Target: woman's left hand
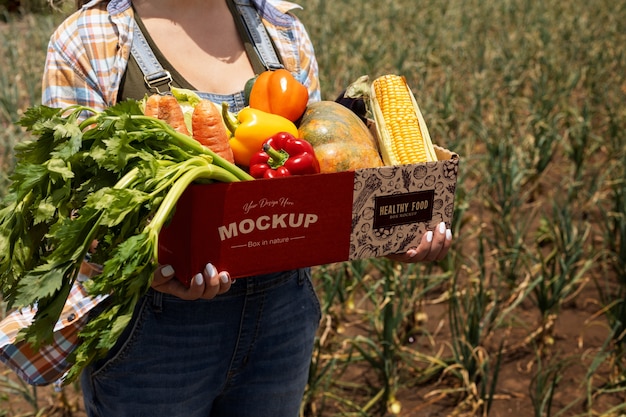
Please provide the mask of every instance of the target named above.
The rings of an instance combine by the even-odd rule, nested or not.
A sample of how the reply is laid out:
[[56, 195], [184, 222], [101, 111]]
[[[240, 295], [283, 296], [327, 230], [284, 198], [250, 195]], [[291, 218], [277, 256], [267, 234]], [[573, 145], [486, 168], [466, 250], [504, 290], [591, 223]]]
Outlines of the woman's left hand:
[[174, 269], [169, 265], [161, 265], [155, 272], [151, 287], [157, 291], [173, 295], [185, 300], [207, 299], [211, 299], [220, 294], [227, 292], [230, 288], [232, 281], [228, 272], [224, 271], [218, 272], [210, 262], [207, 264], [202, 272], [197, 274], [191, 279], [189, 287], [185, 287], [175, 276]]
[[411, 248], [405, 253], [397, 254], [393, 254], [386, 256], [388, 259], [401, 262], [408, 263], [426, 262], [439, 261], [445, 258], [452, 242], [452, 234], [450, 229], [446, 228], [445, 222], [441, 222], [435, 231], [427, 231], [422, 237], [420, 244], [415, 248]]

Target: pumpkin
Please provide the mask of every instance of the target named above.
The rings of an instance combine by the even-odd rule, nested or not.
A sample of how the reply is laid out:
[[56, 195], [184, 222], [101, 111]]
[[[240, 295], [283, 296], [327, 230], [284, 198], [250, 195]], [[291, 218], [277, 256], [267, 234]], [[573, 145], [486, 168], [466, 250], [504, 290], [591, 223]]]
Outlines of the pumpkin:
[[320, 172], [324, 173], [378, 167], [383, 165], [377, 146], [377, 142], [371, 131], [361, 119], [349, 109], [342, 105], [333, 101], [321, 101], [309, 104], [302, 117], [298, 129], [299, 136], [310, 143], [314, 148], [316, 156], [320, 163]]
[[327, 173], [345, 171], [351, 171], [363, 168], [369, 168], [383, 166], [380, 157], [376, 151], [369, 148], [365, 152], [362, 147], [349, 142], [331, 142], [314, 147], [316, 157], [319, 163], [321, 173]]

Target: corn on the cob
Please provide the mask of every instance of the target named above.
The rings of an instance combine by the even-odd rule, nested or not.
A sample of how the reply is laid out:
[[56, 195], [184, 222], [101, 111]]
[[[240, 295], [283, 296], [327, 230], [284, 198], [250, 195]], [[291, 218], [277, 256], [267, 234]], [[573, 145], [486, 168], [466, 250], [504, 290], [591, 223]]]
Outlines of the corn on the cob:
[[379, 77], [373, 81], [371, 89], [370, 103], [378, 134], [379, 146], [383, 160], [386, 165], [396, 165], [418, 163], [438, 160], [426, 126], [414, 96], [407, 84], [404, 76], [390, 74]]

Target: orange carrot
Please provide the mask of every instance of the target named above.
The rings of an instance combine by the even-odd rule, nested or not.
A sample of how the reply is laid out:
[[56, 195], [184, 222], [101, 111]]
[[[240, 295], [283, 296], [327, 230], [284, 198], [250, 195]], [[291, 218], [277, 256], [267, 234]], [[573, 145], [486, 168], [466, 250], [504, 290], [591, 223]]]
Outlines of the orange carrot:
[[153, 94], [148, 97], [145, 104], [144, 113], [145, 115], [158, 118], [159, 112], [159, 106], [160, 98], [161, 96], [157, 94]]
[[194, 108], [192, 116], [192, 126], [193, 138], [219, 155], [230, 162], [234, 162], [233, 154], [229, 142], [229, 138], [219, 110], [210, 100], [202, 99]]
[[177, 131], [184, 134], [189, 135], [189, 132], [186, 126], [182, 109], [176, 98], [174, 96], [168, 95], [152, 94], [146, 101], [144, 113], [149, 116], [155, 117], [166, 122]]

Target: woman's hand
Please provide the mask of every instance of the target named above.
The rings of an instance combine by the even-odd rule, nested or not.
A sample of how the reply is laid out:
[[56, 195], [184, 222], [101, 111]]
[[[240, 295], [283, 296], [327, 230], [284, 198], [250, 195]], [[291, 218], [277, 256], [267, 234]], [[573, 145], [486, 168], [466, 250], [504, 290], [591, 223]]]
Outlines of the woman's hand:
[[151, 287], [157, 291], [173, 295], [185, 300], [208, 299], [212, 299], [217, 295], [227, 292], [230, 288], [232, 282], [229, 274], [225, 270], [219, 273], [213, 265], [209, 263], [201, 273], [196, 274], [190, 282], [189, 288], [185, 287], [179, 280], [175, 278], [175, 270], [169, 265], [162, 265], [155, 271], [153, 280]]
[[396, 261], [408, 263], [429, 262], [442, 260], [447, 254], [452, 242], [452, 237], [451, 230], [446, 228], [445, 222], [441, 222], [435, 231], [427, 231], [422, 237], [420, 244], [415, 248], [411, 248], [405, 253], [388, 255], [387, 258]]

